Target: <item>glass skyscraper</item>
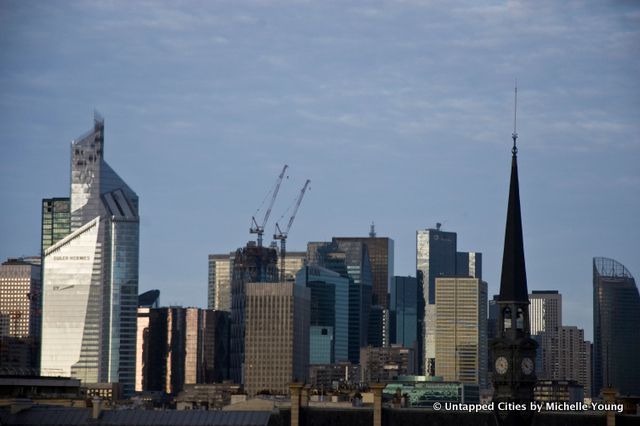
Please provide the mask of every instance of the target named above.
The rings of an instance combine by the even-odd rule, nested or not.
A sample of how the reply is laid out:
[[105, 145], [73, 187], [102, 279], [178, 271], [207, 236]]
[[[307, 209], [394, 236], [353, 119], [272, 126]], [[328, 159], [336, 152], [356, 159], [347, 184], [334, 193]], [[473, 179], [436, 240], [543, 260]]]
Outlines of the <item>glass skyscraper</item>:
[[[104, 160], [104, 120], [96, 115], [93, 129], [71, 143], [71, 189], [69, 208], [69, 233], [61, 239], [47, 237], [49, 217], [47, 209], [47, 200], [43, 200], [43, 317], [41, 359], [41, 374], [48, 376], [69, 376], [81, 379], [85, 383], [109, 382], [121, 384], [125, 396], [130, 395], [134, 389], [136, 350], [136, 316], [138, 289], [139, 224], [138, 197]], [[58, 220], [61, 226], [55, 227], [56, 215], [53, 216], [52, 234], [57, 228], [63, 234], [65, 212], [62, 206]]]
[[593, 356], [593, 397], [597, 397], [603, 388], [611, 387], [617, 390], [621, 395], [640, 395], [640, 366], [637, 360], [640, 349], [640, 340], [638, 336], [638, 328], [640, 324], [640, 298], [635, 280], [629, 271], [620, 263], [612, 259], [597, 257], [593, 259], [594, 331]]
[[390, 297], [390, 307], [393, 329], [391, 343], [399, 344], [404, 347], [417, 349], [418, 337], [418, 316], [420, 291], [417, 278], [413, 277], [395, 276], [392, 283]]

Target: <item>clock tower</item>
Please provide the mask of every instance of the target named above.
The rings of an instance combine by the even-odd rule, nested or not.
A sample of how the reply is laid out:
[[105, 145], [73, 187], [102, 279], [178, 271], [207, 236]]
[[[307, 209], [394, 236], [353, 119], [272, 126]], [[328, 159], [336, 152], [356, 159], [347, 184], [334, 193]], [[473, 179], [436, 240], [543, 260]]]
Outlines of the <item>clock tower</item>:
[[[529, 304], [526, 275], [517, 165], [517, 151], [516, 114], [514, 110], [514, 125], [510, 185], [499, 299], [497, 301], [500, 311], [497, 327], [497, 337], [490, 342], [494, 363], [493, 369], [494, 403], [498, 421], [500, 425], [530, 424], [533, 412], [529, 410], [530, 402], [534, 400], [534, 387], [536, 383], [535, 361], [537, 342], [530, 337]], [[517, 86], [515, 92], [517, 106]]]

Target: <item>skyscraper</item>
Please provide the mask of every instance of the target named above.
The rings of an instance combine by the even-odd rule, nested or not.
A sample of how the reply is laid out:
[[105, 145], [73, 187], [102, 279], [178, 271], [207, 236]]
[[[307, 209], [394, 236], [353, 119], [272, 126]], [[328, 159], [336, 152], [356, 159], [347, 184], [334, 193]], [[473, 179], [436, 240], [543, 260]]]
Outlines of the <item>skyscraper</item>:
[[[43, 266], [43, 316], [41, 362], [41, 374], [51, 376], [72, 376], [86, 383], [106, 382], [121, 383], [125, 396], [133, 393], [135, 373], [136, 314], [138, 291], [139, 218], [138, 213], [138, 197], [104, 160], [104, 120], [96, 115], [93, 129], [71, 143], [71, 157], [70, 233], [63, 238], [44, 249]], [[49, 229], [43, 224], [43, 247], [50, 242], [45, 233]], [[48, 220], [47, 215], [43, 211], [43, 220]]]
[[43, 199], [42, 204], [42, 227], [41, 232], [42, 236], [41, 240], [41, 254], [52, 245], [68, 235], [70, 231], [70, 225], [71, 215], [69, 198], [53, 198], [49, 199]]
[[[315, 265], [307, 265], [298, 271], [296, 278], [296, 285], [310, 288], [310, 325], [320, 327], [316, 332], [316, 339], [311, 337], [310, 345], [311, 363], [318, 363], [314, 355], [316, 351], [315, 343], [326, 346], [327, 334], [331, 329], [333, 344], [333, 351], [328, 362], [344, 362], [348, 360], [349, 303], [349, 292], [350, 280], [334, 271]], [[321, 330], [326, 327], [325, 333]]]
[[583, 386], [585, 397], [591, 397], [591, 343], [584, 340], [584, 331], [575, 326], [560, 326], [558, 332], [558, 369], [557, 378], [561, 380], [574, 380]]
[[392, 336], [391, 343], [401, 345], [404, 347], [417, 349], [418, 337], [418, 318], [419, 298], [422, 297], [417, 278], [413, 277], [395, 276], [392, 283], [390, 295], [390, 306], [392, 330]]
[[277, 253], [275, 249], [259, 246], [251, 240], [245, 247], [237, 250], [233, 262], [231, 285], [231, 318], [230, 349], [231, 353], [230, 364], [230, 379], [237, 383], [242, 383], [245, 355], [245, 284], [251, 282], [278, 282], [278, 270]]
[[360, 348], [368, 345], [369, 316], [371, 308], [371, 287], [372, 278], [367, 247], [360, 241], [345, 241], [335, 242], [309, 242], [308, 247], [308, 259], [316, 264], [336, 272], [349, 279], [349, 289], [348, 298], [349, 310], [348, 353], [349, 361], [356, 364], [359, 362]]
[[21, 259], [9, 259], [0, 265], [0, 374], [12, 374], [30, 375], [37, 374], [38, 368], [40, 333], [41, 287], [41, 267], [23, 258]]
[[227, 254], [210, 254], [208, 257], [208, 308], [218, 310], [231, 311], [231, 283], [235, 251]]
[[446, 381], [457, 381], [477, 384], [482, 388], [487, 388], [487, 284], [478, 278], [438, 278], [436, 280], [436, 310], [437, 314], [436, 325], [436, 375], [442, 377]]
[[529, 296], [530, 303], [529, 308], [529, 314], [531, 325], [531, 335], [538, 343], [538, 354], [536, 358], [537, 363], [536, 368], [538, 379], [559, 379], [564, 378], [559, 375], [559, 351], [559, 345], [558, 336], [559, 330], [562, 325], [562, 295], [556, 290], [534, 290]]
[[292, 282], [280, 283], [260, 283], [246, 283], [245, 288], [246, 299], [245, 312], [245, 358], [244, 381], [246, 393], [254, 395], [262, 390], [267, 390], [274, 394], [289, 395], [289, 384], [295, 380], [303, 382], [307, 379], [309, 360], [309, 314], [310, 290]]
[[637, 359], [640, 352], [640, 339], [638, 339], [638, 329], [640, 325], [640, 298], [634, 278], [624, 265], [612, 259], [597, 257], [593, 259], [594, 334], [593, 353], [594, 378], [592, 395], [596, 398], [604, 387], [612, 387], [622, 394], [640, 395], [640, 366]]

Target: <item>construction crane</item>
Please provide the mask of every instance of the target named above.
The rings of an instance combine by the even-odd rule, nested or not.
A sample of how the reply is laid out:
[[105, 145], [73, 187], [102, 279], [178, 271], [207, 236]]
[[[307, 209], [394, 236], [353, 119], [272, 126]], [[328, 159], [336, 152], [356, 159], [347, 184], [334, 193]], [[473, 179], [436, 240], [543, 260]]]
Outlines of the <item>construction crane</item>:
[[[288, 165], [285, 164], [281, 172], [276, 181], [276, 185], [273, 191], [272, 197], [269, 205], [261, 224], [258, 224], [254, 214], [252, 217], [252, 224], [250, 228], [250, 233], [254, 233], [257, 234], [257, 241], [258, 247], [262, 247], [262, 242], [265, 226], [267, 222], [276, 199], [277, 195]], [[257, 214], [260, 208], [254, 213]]]
[[300, 192], [294, 209], [290, 218], [287, 226], [284, 233], [280, 228], [278, 223], [276, 221], [276, 232], [273, 236], [274, 240], [280, 240], [281, 247], [280, 248], [281, 272], [280, 277], [283, 282], [285, 278], [285, 267], [286, 245], [286, 240], [289, 232], [296, 216], [298, 210], [303, 198], [306, 191], [311, 181], [307, 179], [303, 187]]

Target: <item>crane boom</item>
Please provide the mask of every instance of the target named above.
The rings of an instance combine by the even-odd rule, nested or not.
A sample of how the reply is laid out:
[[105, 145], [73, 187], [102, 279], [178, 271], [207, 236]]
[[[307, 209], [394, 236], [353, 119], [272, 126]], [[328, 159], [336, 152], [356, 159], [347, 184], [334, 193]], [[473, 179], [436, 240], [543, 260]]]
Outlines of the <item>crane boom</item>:
[[285, 164], [281, 172], [276, 181], [276, 185], [272, 195], [270, 203], [261, 224], [257, 223], [255, 216], [252, 216], [252, 225], [250, 229], [250, 233], [254, 233], [258, 234], [257, 239], [258, 246], [262, 247], [262, 236], [264, 233], [264, 229], [268, 220], [274, 204], [282, 182], [284, 176], [288, 165]]
[[275, 224], [276, 232], [273, 237], [276, 240], [280, 240], [281, 244], [280, 254], [281, 266], [281, 271], [280, 273], [281, 281], [284, 281], [285, 277], [285, 267], [286, 245], [286, 241], [287, 237], [295, 218], [300, 205], [307, 189], [311, 181], [308, 178], [300, 192], [295, 206], [284, 233], [280, 228], [278, 223]]

